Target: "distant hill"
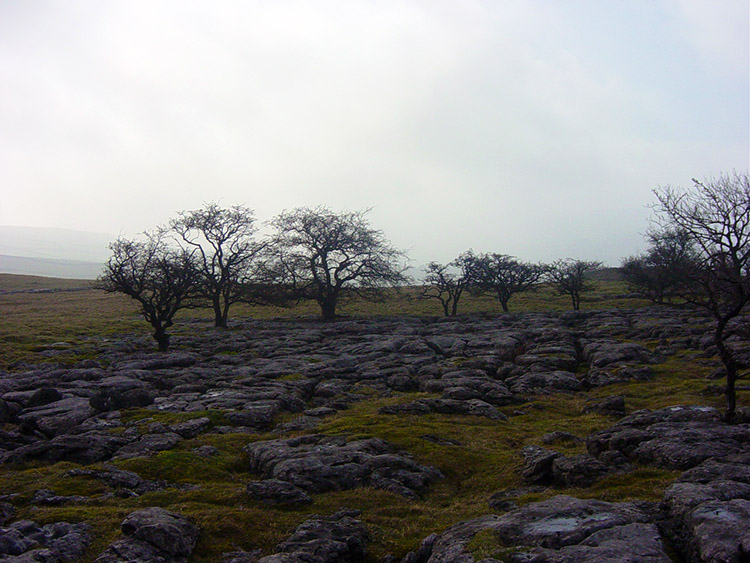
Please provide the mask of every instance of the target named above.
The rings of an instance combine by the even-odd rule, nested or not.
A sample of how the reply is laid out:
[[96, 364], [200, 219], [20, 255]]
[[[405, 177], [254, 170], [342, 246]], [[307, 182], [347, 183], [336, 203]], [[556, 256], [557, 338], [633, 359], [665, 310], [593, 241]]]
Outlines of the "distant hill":
[[9, 226], [0, 226], [0, 273], [23, 274], [64, 278], [93, 279], [100, 274], [109, 255], [108, 244], [117, 238], [113, 235], [64, 229]]
[[114, 235], [65, 229], [9, 226], [0, 226], [0, 255], [61, 260], [69, 260], [95, 262], [105, 262], [109, 256], [108, 244], [116, 238]]
[[74, 279], [94, 279], [102, 273], [104, 263], [69, 260], [63, 260], [0, 255], [0, 273], [17, 274]]

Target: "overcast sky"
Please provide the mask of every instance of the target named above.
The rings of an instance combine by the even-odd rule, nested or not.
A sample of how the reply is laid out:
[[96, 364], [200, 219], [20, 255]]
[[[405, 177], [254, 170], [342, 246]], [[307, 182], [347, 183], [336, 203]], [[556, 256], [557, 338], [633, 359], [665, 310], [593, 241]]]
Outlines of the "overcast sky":
[[532, 261], [569, 257], [604, 260], [612, 265], [642, 249], [653, 188], [665, 185], [688, 186], [691, 178], [748, 169], [750, 156], [748, 0], [409, 0], [87, 1], [3, 0], [0, 9], [0, 224], [65, 228], [131, 236], [169, 220], [179, 210], [194, 209], [209, 201], [248, 205], [262, 223], [285, 209], [323, 204], [339, 210], [371, 209], [370, 220], [419, 265], [429, 260], [448, 261], [464, 250], [501, 252]]

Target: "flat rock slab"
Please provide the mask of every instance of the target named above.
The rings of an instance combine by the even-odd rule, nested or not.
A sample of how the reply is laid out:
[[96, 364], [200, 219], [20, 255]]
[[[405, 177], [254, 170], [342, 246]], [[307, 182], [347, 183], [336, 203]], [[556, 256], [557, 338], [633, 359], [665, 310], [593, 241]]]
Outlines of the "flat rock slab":
[[665, 490], [663, 505], [669, 517], [665, 525], [688, 562], [739, 562], [747, 560], [750, 553], [750, 468], [750, 455], [740, 455], [718, 460], [708, 460], [682, 474], [679, 479]]
[[103, 432], [92, 431], [81, 434], [67, 434], [56, 437], [50, 440], [41, 440], [15, 449], [0, 455], [0, 463], [21, 463], [33, 460], [40, 460], [48, 462], [69, 461], [86, 464], [109, 460], [117, 450], [129, 443], [129, 439]]
[[320, 435], [313, 435], [295, 438], [256, 442], [247, 445], [243, 450], [248, 454], [250, 470], [261, 473], [264, 478], [287, 482], [309, 493], [321, 493], [326, 491], [351, 489], [357, 487], [368, 486], [389, 491], [414, 499], [434, 480], [443, 477], [437, 469], [416, 463], [406, 454], [399, 452], [384, 440], [375, 438], [347, 442], [345, 438]]
[[492, 405], [480, 399], [461, 400], [449, 399], [419, 399], [410, 403], [386, 406], [378, 410], [379, 414], [415, 414], [419, 415], [424, 414], [435, 413], [451, 415], [457, 415], [480, 416], [495, 420], [507, 420], [507, 417]]
[[[671, 563], [664, 549], [657, 527], [649, 522], [649, 517], [632, 503], [610, 503], [593, 500], [584, 500], [561, 495], [539, 503], [533, 503], [500, 516], [488, 515], [454, 525], [441, 534], [431, 545], [428, 556], [423, 553], [421, 559], [406, 557], [404, 561], [425, 561], [429, 563], [471, 563], [476, 562], [469, 549], [470, 542], [480, 532], [489, 531], [497, 541], [498, 549], [503, 551], [504, 561], [573, 563], [578, 561]], [[512, 546], [520, 546], [515, 552]], [[484, 559], [488, 562], [496, 559]]]
[[300, 525], [289, 538], [277, 546], [278, 553], [261, 559], [258, 563], [335, 563], [362, 562], [366, 556], [368, 535], [367, 527], [358, 519], [359, 511], [343, 510], [329, 517], [314, 516]]
[[76, 524], [61, 522], [40, 526], [33, 521], [25, 520], [19, 520], [0, 529], [0, 560], [7, 562], [72, 562], [80, 560], [91, 541], [90, 532], [90, 526], [82, 523]]
[[719, 459], [746, 452], [750, 454], [750, 424], [730, 425], [720, 422], [718, 412], [711, 407], [687, 406], [676, 406], [654, 411], [639, 411], [626, 417], [610, 428], [588, 435], [586, 442], [590, 454], [602, 458], [605, 452], [615, 451], [636, 462], [671, 469], [689, 469], [708, 459]]
[[125, 538], [118, 540], [112, 544], [96, 559], [96, 563], [129, 563], [135, 561], [146, 563], [185, 563], [193, 550], [197, 541], [199, 529], [185, 517], [157, 507], [151, 507], [136, 511], [128, 515], [122, 523], [121, 528]]

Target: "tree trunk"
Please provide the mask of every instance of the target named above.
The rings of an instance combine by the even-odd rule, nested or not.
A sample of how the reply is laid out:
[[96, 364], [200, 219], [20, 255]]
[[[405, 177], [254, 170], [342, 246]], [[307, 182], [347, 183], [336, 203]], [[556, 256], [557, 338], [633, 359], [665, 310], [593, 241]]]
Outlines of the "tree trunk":
[[444, 299], [441, 303], [443, 307], [444, 311], [444, 316], [447, 317], [451, 316], [451, 311], [449, 302], [445, 300]]
[[319, 303], [321, 308], [322, 318], [325, 320], [331, 320], [335, 319], [336, 300], [329, 298], [330, 299], [321, 300]]
[[170, 340], [170, 336], [168, 335], [163, 327], [156, 327], [155, 332], [153, 333], [153, 337], [157, 342], [159, 352], [166, 352], [168, 349]]
[[714, 340], [721, 360], [724, 366], [726, 373], [725, 402], [726, 402], [725, 419], [726, 423], [734, 423], [736, 415], [736, 384], [738, 372], [738, 366], [731, 351], [727, 347], [724, 340], [724, 332], [728, 321], [720, 318], [717, 322], [716, 329], [714, 335]]
[[[458, 303], [458, 297], [454, 296], [453, 299], [450, 314], [450, 316], [455, 316], [457, 315]], [[446, 309], [446, 317], [448, 312]]]
[[511, 296], [504, 292], [499, 289], [496, 290], [498, 300], [502, 307], [503, 312], [509, 312], [508, 303]]
[[219, 296], [212, 297], [212, 303], [214, 312], [215, 322], [215, 327], [222, 328], [227, 328], [228, 308], [228, 304], [224, 310], [222, 310], [222, 305], [221, 300]]
[[578, 311], [580, 307], [580, 297], [578, 293], [576, 292], [572, 292], [571, 295], [573, 310]]

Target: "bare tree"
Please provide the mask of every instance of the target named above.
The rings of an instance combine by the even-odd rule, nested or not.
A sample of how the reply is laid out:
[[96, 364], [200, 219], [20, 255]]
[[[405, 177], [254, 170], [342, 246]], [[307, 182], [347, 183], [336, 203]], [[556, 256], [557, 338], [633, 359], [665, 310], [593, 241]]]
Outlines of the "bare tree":
[[192, 298], [197, 295], [198, 281], [196, 266], [191, 252], [187, 250], [170, 248], [160, 234], [149, 234], [144, 241], [136, 241], [120, 238], [110, 245], [112, 254], [105, 267], [103, 274], [99, 277], [97, 286], [107, 292], [123, 293], [139, 302], [142, 314], [154, 329], [153, 338], [157, 341], [159, 351], [167, 351], [170, 339], [167, 329], [173, 325], [173, 318], [179, 309], [195, 306]]
[[256, 231], [253, 211], [243, 206], [234, 206], [227, 209], [221, 207], [216, 203], [208, 203], [201, 209], [179, 213], [177, 218], [170, 223], [171, 230], [176, 233], [182, 244], [195, 251], [196, 262], [200, 277], [200, 290], [213, 306], [215, 326], [226, 328], [230, 306], [248, 296], [245, 289], [251, 282], [254, 263], [265, 245], [253, 239]]
[[397, 286], [407, 281], [402, 263], [406, 261], [405, 253], [391, 246], [382, 232], [371, 227], [366, 218], [367, 211], [335, 213], [326, 207], [321, 206], [314, 208], [299, 208], [281, 214], [270, 223], [277, 230], [271, 244], [276, 255], [274, 267], [285, 284], [298, 298], [313, 299], [320, 305], [323, 318], [327, 320], [335, 318], [337, 304], [344, 293], [355, 294], [367, 299], [376, 299], [382, 295], [382, 289], [388, 286]]
[[597, 261], [588, 261], [569, 259], [564, 260], [557, 260], [547, 267], [546, 273], [548, 280], [561, 296], [566, 294], [571, 297], [572, 305], [574, 310], [580, 310], [581, 293], [593, 289], [593, 286], [587, 278], [589, 273], [600, 268], [602, 264]]
[[477, 284], [480, 289], [495, 293], [505, 313], [509, 311], [508, 303], [513, 295], [534, 289], [544, 274], [546, 268], [541, 265], [524, 263], [511, 256], [495, 253], [479, 255], [477, 262]]
[[735, 172], [703, 181], [693, 179], [693, 187], [683, 190], [666, 186], [653, 191], [658, 201], [654, 208], [657, 214], [655, 221], [660, 226], [678, 229], [689, 234], [699, 253], [699, 264], [690, 275], [690, 290], [685, 292], [685, 297], [708, 311], [715, 318], [714, 342], [726, 373], [725, 399], [726, 403], [725, 417], [728, 422], [735, 420], [736, 406], [736, 381], [742, 377], [740, 370], [746, 367], [727, 341], [731, 337], [730, 322], [740, 316], [750, 300], [750, 174]]
[[440, 301], [446, 317], [456, 315], [459, 301], [464, 291], [475, 282], [477, 273], [477, 257], [470, 250], [461, 254], [454, 260], [448, 264], [444, 265], [434, 262], [428, 263], [425, 270], [426, 274], [420, 298], [425, 299], [436, 299]]
[[676, 297], [683, 296], [689, 289], [689, 277], [699, 264], [698, 256], [692, 238], [687, 232], [670, 228], [656, 230], [652, 229], [647, 235], [650, 246], [645, 254], [624, 259], [621, 265], [621, 271], [630, 290], [657, 303], [670, 302]]

